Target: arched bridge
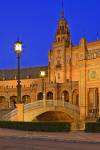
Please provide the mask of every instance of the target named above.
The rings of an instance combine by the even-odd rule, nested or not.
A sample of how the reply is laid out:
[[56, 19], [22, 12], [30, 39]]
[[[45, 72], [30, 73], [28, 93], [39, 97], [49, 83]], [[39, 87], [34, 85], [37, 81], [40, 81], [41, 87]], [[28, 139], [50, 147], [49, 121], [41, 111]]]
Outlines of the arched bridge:
[[[53, 120], [58, 121], [56, 120], [61, 121], [67, 121], [72, 122], [70, 121], [78, 120], [80, 116], [80, 114], [79, 107], [68, 102], [66, 102], [58, 100], [39, 100], [41, 101], [36, 101], [25, 105], [21, 104], [17, 104], [22, 107], [18, 107], [9, 113], [4, 116], [3, 119], [3, 120], [20, 121], [31, 121], [35, 120], [46, 121], [55, 121]], [[21, 120], [19, 119], [21, 116]]]

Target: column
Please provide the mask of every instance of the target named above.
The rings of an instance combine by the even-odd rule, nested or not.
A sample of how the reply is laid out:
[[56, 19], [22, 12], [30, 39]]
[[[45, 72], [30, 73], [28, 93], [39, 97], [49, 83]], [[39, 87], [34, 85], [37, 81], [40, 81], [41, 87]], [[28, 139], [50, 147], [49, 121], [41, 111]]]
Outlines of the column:
[[98, 114], [100, 118], [100, 86], [99, 88], [99, 94], [98, 92], [99, 100], [99, 105], [98, 110], [99, 108], [99, 114]]
[[17, 110], [17, 120], [15, 121], [24, 121], [24, 104], [16, 104]]

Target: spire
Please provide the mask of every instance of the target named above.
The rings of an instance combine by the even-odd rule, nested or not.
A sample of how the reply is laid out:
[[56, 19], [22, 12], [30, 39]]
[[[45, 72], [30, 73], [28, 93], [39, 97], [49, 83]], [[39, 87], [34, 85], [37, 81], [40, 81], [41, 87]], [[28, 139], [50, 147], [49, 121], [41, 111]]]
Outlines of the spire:
[[62, 0], [62, 4], [61, 13], [61, 18], [64, 18], [64, 1]]

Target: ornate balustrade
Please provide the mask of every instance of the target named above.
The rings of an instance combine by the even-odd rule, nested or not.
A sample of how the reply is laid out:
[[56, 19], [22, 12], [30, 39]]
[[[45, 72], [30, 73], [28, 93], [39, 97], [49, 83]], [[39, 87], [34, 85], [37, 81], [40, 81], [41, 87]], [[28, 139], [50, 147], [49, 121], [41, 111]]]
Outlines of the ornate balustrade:
[[[78, 107], [75, 105], [71, 104], [71, 103], [58, 100], [40, 100], [27, 104], [24, 105], [24, 112], [28, 112], [26, 111], [33, 110], [34, 111], [36, 109], [43, 108], [43, 109], [52, 107], [57, 108], [59, 107], [60, 109], [60, 107], [65, 109], [66, 112], [70, 115], [76, 118], [77, 117], [79, 117], [80, 113], [79, 107]], [[17, 109], [16, 109], [12, 111], [11, 112], [4, 116], [4, 120], [8, 120], [13, 117], [17, 115]]]
[[13, 110], [7, 114], [5, 116], [4, 114], [3, 120], [6, 120], [4, 121], [11, 119], [9, 118], [15, 117], [17, 113], [17, 109], [15, 109]]

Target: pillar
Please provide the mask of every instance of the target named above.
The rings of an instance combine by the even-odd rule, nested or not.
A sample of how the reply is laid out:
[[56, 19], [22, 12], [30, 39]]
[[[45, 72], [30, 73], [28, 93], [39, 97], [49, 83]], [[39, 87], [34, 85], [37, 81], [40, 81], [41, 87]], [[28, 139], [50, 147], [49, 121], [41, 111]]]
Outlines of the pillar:
[[17, 110], [17, 120], [15, 121], [24, 121], [24, 104], [16, 104]]
[[80, 113], [80, 120], [85, 120], [86, 118], [86, 112], [87, 102], [86, 104], [87, 98], [87, 89], [86, 84], [87, 86], [86, 80], [87, 82], [87, 77], [86, 62], [86, 56], [87, 44], [85, 39], [83, 37], [80, 42], [80, 69], [79, 84], [79, 99]]
[[98, 110], [99, 108], [99, 114], [98, 114], [100, 118], [100, 86], [99, 88], [99, 105]]

